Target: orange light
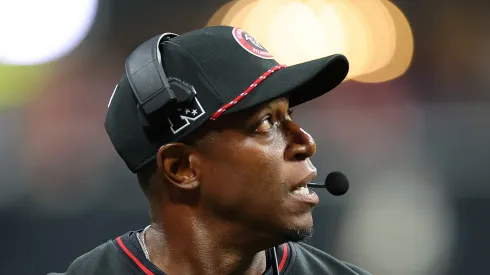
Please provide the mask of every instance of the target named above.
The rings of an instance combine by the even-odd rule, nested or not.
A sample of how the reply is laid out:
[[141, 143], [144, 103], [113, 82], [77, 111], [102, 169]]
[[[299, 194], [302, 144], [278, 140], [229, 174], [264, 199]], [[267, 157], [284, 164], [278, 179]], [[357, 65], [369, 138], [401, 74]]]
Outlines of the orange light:
[[214, 26], [221, 25], [222, 23], [223, 18], [225, 17], [228, 12], [239, 0], [235, 0], [235, 1], [228, 2], [228, 3], [224, 5], [217, 11], [216, 11], [207, 23], [206, 25], [209, 26]]
[[393, 19], [395, 30], [395, 43], [394, 52], [389, 62], [377, 70], [363, 75], [357, 76], [354, 80], [361, 82], [374, 83], [385, 82], [396, 78], [404, 74], [408, 69], [412, 60], [414, 48], [414, 43], [412, 31], [409, 23], [407, 19], [398, 7], [396, 7], [391, 1], [384, 0], [383, 2]]
[[350, 72], [346, 79], [353, 79], [362, 82], [382, 82], [398, 77], [406, 71], [411, 61], [413, 49], [413, 39], [409, 23], [400, 10], [392, 3], [387, 0], [271, 0], [237, 0], [229, 3], [220, 8], [208, 24], [228, 25], [241, 28], [256, 38], [280, 63], [292, 65], [337, 53], [346, 55], [350, 63]]

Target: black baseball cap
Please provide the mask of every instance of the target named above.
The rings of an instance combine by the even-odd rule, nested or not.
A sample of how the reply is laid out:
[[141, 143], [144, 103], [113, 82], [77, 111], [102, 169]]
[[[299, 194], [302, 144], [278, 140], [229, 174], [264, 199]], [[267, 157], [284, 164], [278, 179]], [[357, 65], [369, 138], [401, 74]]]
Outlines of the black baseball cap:
[[[347, 76], [349, 64], [345, 56], [337, 54], [288, 67], [279, 64], [263, 46], [250, 35], [241, 29], [228, 26], [212, 26], [185, 33], [165, 41], [161, 47], [161, 60], [166, 76], [190, 86], [195, 93], [194, 99], [174, 110], [167, 116], [160, 119], [170, 122], [160, 127], [159, 131], [148, 131], [141, 122], [137, 100], [134, 95], [127, 75], [124, 75], [114, 90], [109, 103], [105, 123], [105, 128], [113, 145], [130, 170], [135, 173], [147, 164], [155, 159], [158, 149], [164, 144], [181, 140], [209, 120], [215, 120], [222, 116], [250, 108], [280, 97], [289, 97], [289, 105], [293, 107], [325, 94], [340, 84]], [[290, 43], [295, 43], [295, 38], [291, 37]]]

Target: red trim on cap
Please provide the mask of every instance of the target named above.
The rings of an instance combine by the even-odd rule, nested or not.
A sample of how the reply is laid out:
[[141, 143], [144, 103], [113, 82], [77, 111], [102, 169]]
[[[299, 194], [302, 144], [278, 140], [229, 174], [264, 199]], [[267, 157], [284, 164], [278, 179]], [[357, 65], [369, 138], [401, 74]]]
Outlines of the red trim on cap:
[[130, 259], [134, 261], [137, 266], [147, 275], [155, 275], [154, 273], [149, 270], [134, 256], [124, 244], [121, 239], [121, 237], [118, 237], [116, 240], [119, 245], [122, 249], [127, 255]]
[[253, 91], [253, 89], [265, 79], [273, 73], [283, 68], [288, 67], [285, 65], [277, 65], [265, 72], [258, 78], [243, 92], [230, 102], [224, 105], [220, 108], [211, 116], [210, 120], [215, 120], [220, 116], [228, 109], [234, 106], [235, 105], [247, 95], [251, 92]]
[[285, 265], [288, 255], [288, 246], [285, 242], [283, 245], [283, 253], [281, 261], [278, 267], [279, 271], [279, 272], [283, 272], [282, 271]]

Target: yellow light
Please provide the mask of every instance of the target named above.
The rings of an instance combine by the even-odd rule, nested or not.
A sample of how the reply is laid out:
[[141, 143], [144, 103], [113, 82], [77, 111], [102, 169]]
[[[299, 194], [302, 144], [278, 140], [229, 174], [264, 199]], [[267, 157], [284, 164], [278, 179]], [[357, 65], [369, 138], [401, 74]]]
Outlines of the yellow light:
[[255, 4], [251, 6], [248, 15], [244, 19], [242, 24], [242, 28], [251, 35], [265, 47], [271, 54], [275, 55], [275, 53], [270, 50], [273, 44], [278, 42], [270, 40], [271, 31], [272, 33], [274, 31], [270, 26], [273, 19], [279, 8], [284, 4], [293, 1], [291, 0], [258, 0]]
[[209, 26], [214, 26], [221, 25], [223, 20], [227, 13], [238, 1], [239, 0], [235, 0], [227, 3], [221, 7], [218, 11], [215, 12], [206, 25]]
[[217, 12], [210, 21], [241, 28], [252, 35], [273, 55], [278, 62], [288, 65], [292, 65], [337, 53], [346, 55], [350, 63], [350, 72], [346, 79], [353, 79], [363, 82], [376, 82], [389, 80], [397, 77], [405, 72], [411, 61], [413, 49], [413, 39], [408, 22], [401, 11], [393, 4], [386, 0], [253, 0], [241, 0], [228, 3]]
[[[341, 25], [343, 36], [343, 49], [341, 52], [349, 58], [350, 67], [347, 79], [354, 77], [362, 73], [369, 59], [370, 53], [368, 45], [369, 43], [369, 34], [368, 27], [364, 21], [363, 16], [360, 10], [356, 8], [355, 4], [348, 0], [329, 0], [325, 3], [338, 17]], [[331, 30], [329, 30], [324, 34], [330, 40], [336, 39]], [[323, 23], [329, 15], [325, 12], [320, 19]]]
[[270, 35], [269, 49], [280, 63], [292, 65], [311, 60], [316, 58], [322, 56], [325, 49], [326, 41], [321, 26], [311, 10], [306, 6], [299, 2], [291, 2], [281, 7], [274, 17], [270, 25], [271, 30]]
[[[323, 0], [310, 0], [306, 1], [296, 0], [261, 0], [245, 7], [242, 12], [249, 12], [243, 21], [242, 28], [254, 36], [280, 63], [291, 65], [326, 56], [335, 53], [342, 53], [344, 48], [344, 38], [342, 26], [340, 19], [332, 8], [327, 6]], [[337, 39], [331, 39], [325, 35], [330, 32]]]
[[377, 70], [366, 74], [355, 77], [356, 81], [369, 83], [389, 81], [403, 75], [409, 67], [413, 56], [414, 44], [412, 31], [409, 22], [399, 8], [389, 1], [385, 0], [382, 2], [390, 13], [394, 23], [395, 29], [395, 43], [394, 52], [390, 62]]
[[235, 27], [241, 27], [239, 26], [232, 25], [232, 21], [236, 18], [239, 13], [242, 12], [245, 7], [250, 4], [252, 4], [256, 1], [244, 0], [239, 0], [241, 1], [236, 1], [234, 5], [229, 9], [224, 17], [221, 22], [222, 25], [229, 25]]
[[0, 83], [0, 108], [17, 106], [33, 99], [39, 90], [39, 86], [41, 85], [44, 78], [47, 74], [51, 65], [22, 66], [2, 65], [0, 64]]
[[344, 25], [342, 16], [339, 12], [338, 7], [334, 4], [323, 1], [311, 0], [308, 2], [309, 8], [316, 12], [317, 19], [322, 29], [322, 35], [323, 35], [327, 45], [327, 49], [325, 55], [337, 54], [340, 53], [346, 55], [346, 29]]
[[302, 2], [313, 12], [320, 28], [321, 28], [320, 33], [310, 33], [319, 39], [318, 42], [322, 41], [325, 43], [317, 45], [325, 49], [313, 58], [318, 58], [329, 55], [341, 53], [345, 54], [346, 51], [345, 46], [346, 35], [345, 34], [345, 29], [343, 25], [342, 19], [336, 9], [335, 5], [331, 5], [323, 0], [303, 0]]
[[241, 8], [231, 20], [231, 21], [228, 25], [240, 28], [244, 29], [243, 28], [243, 27], [245, 20], [252, 9], [258, 2], [260, 0], [249, 0], [245, 1], [242, 1], [246, 3], [246, 5]]
[[369, 53], [367, 61], [362, 70], [362, 74], [370, 73], [388, 64], [393, 56], [395, 49], [395, 29], [393, 20], [388, 10], [383, 4], [381, 0], [372, 0], [368, 1], [355, 1], [357, 7], [363, 16], [363, 20], [367, 26], [366, 31], [368, 32], [366, 44]]

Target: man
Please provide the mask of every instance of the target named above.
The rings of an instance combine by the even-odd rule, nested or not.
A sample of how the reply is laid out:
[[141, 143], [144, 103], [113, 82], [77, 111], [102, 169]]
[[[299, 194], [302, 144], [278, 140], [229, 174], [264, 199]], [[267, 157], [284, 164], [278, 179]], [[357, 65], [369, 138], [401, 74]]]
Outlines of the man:
[[316, 152], [314, 140], [291, 119], [290, 108], [324, 94], [342, 82], [348, 71], [348, 62], [343, 55], [335, 55], [290, 67], [281, 66], [255, 39], [240, 29], [222, 26], [204, 28], [181, 35], [167, 34], [150, 39], [133, 52], [126, 62], [126, 73], [116, 88], [110, 100], [105, 126], [113, 145], [130, 170], [135, 173], [150, 206], [151, 224], [143, 230], [127, 233], [100, 246], [75, 260], [68, 268], [66, 275], [124, 274], [298, 274], [363, 275], [368, 273], [355, 266], [343, 262], [299, 241], [308, 237], [312, 231], [312, 209], [319, 201], [318, 196], [305, 186], [316, 177], [316, 170], [309, 158]]

